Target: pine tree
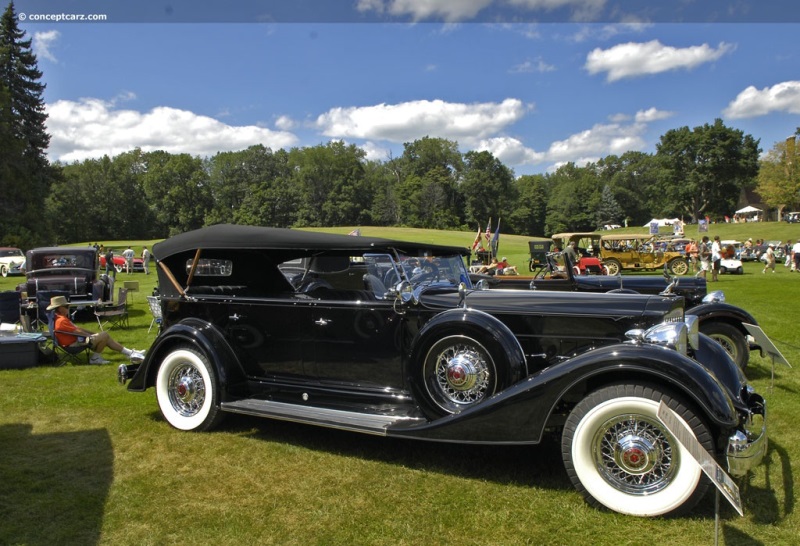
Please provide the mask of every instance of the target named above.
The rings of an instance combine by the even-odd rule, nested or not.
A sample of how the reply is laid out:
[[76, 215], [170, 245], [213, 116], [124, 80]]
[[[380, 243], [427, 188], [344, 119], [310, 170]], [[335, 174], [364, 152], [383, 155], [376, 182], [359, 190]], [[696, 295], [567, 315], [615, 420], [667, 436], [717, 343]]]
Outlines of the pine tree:
[[46, 152], [50, 139], [45, 124], [47, 117], [42, 96], [45, 86], [41, 81], [42, 74], [37, 65], [37, 60], [31, 48], [32, 39], [25, 39], [25, 33], [18, 28], [14, 5], [12, 0], [0, 18], [0, 144], [3, 148], [3, 167], [0, 171], [0, 189], [3, 197], [0, 209], [0, 231], [6, 244], [28, 246], [38, 243], [46, 237], [46, 223], [43, 219], [44, 201], [55, 173], [47, 160]]

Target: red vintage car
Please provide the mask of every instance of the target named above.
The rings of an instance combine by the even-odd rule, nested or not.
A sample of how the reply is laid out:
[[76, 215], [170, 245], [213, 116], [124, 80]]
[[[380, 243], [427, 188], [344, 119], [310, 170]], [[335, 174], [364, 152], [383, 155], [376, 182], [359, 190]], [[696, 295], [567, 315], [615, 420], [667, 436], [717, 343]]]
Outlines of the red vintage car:
[[[125, 271], [126, 259], [120, 254], [113, 254], [113, 264], [116, 271], [120, 273]], [[133, 262], [133, 272], [144, 272], [143, 260], [140, 258], [134, 257]], [[105, 269], [106, 265], [106, 256], [101, 254], [99, 258], [100, 269]]]

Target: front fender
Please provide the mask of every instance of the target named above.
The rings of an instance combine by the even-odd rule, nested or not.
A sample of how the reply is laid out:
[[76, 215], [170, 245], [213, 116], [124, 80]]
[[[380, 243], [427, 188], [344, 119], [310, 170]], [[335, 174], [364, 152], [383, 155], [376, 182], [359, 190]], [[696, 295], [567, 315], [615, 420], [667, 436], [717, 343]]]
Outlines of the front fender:
[[748, 334], [742, 325], [742, 323], [758, 324], [753, 316], [743, 309], [727, 303], [713, 302], [701, 304], [690, 308], [685, 311], [685, 315], [693, 315], [698, 317], [701, 322], [710, 318], [722, 318], [729, 319], [728, 322], [735, 324], [744, 334]]
[[[168, 352], [177, 344], [190, 344], [205, 354], [217, 373], [218, 380], [223, 387], [236, 381], [243, 380], [244, 375], [233, 351], [225, 339], [221, 331], [211, 324], [198, 318], [187, 318], [171, 326], [161, 333], [147, 352], [145, 359], [136, 371], [128, 386], [128, 390], [140, 392], [154, 386], [159, 364], [164, 354]], [[220, 392], [225, 392], [224, 387]]]
[[667, 348], [649, 345], [616, 344], [592, 350], [543, 370], [515, 384], [478, 405], [459, 413], [439, 419], [422, 426], [397, 425], [388, 429], [390, 435], [442, 441], [462, 441], [467, 438], [474, 443], [540, 443], [546, 428], [554, 429], [561, 426], [564, 415], [590, 392], [607, 384], [623, 382], [664, 386], [696, 405], [704, 417], [722, 430], [730, 430], [738, 424], [737, 412], [728, 391], [714, 375], [691, 358]]

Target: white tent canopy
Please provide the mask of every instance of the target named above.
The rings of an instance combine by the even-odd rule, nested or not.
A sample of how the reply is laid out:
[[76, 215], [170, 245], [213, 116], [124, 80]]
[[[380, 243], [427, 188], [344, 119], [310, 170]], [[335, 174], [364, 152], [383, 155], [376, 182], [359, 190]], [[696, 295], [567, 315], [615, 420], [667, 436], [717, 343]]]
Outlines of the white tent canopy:
[[761, 209], [749, 205], [745, 207], [734, 212], [737, 214], [745, 214], [752, 213], [761, 212]]
[[650, 227], [650, 224], [657, 223], [659, 227], [674, 226], [677, 222], [681, 222], [679, 218], [665, 218], [657, 219], [659, 218], [654, 218], [642, 227]]

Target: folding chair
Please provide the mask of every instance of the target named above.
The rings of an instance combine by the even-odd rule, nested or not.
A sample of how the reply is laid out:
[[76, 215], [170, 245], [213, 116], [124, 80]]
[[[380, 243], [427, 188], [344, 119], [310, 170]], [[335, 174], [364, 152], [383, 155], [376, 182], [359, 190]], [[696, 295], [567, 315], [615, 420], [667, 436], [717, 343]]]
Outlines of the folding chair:
[[128, 323], [127, 295], [128, 290], [124, 288], [119, 288], [117, 304], [115, 305], [99, 306], [95, 308], [95, 315], [97, 319], [100, 330], [105, 330], [104, 326], [109, 325], [111, 327], [118, 325], [122, 327], [127, 327]]
[[151, 321], [150, 326], [148, 329], [148, 333], [150, 332], [154, 324], [158, 324], [160, 328], [162, 321], [162, 311], [159, 297], [153, 296], [147, 296], [147, 300], [149, 305], [152, 316], [153, 317]]
[[[88, 344], [85, 337], [77, 337], [77, 344], [66, 346], [61, 345], [58, 340], [55, 327], [55, 311], [47, 311], [48, 326], [53, 347], [55, 353], [57, 358], [56, 365], [62, 365], [68, 362], [75, 364], [85, 364], [89, 363], [91, 355], [91, 350]], [[85, 362], [80, 356], [85, 353]]]
[[45, 327], [49, 325], [49, 313], [46, 309], [49, 305], [52, 297], [63, 296], [69, 299], [69, 292], [60, 290], [42, 290], [36, 292], [37, 310], [37, 315], [36, 324], [33, 329], [39, 331], [43, 331]]
[[21, 302], [20, 293], [11, 289], [10, 291], [6, 291], [0, 292], [0, 323], [16, 324], [20, 322], [20, 308]]

